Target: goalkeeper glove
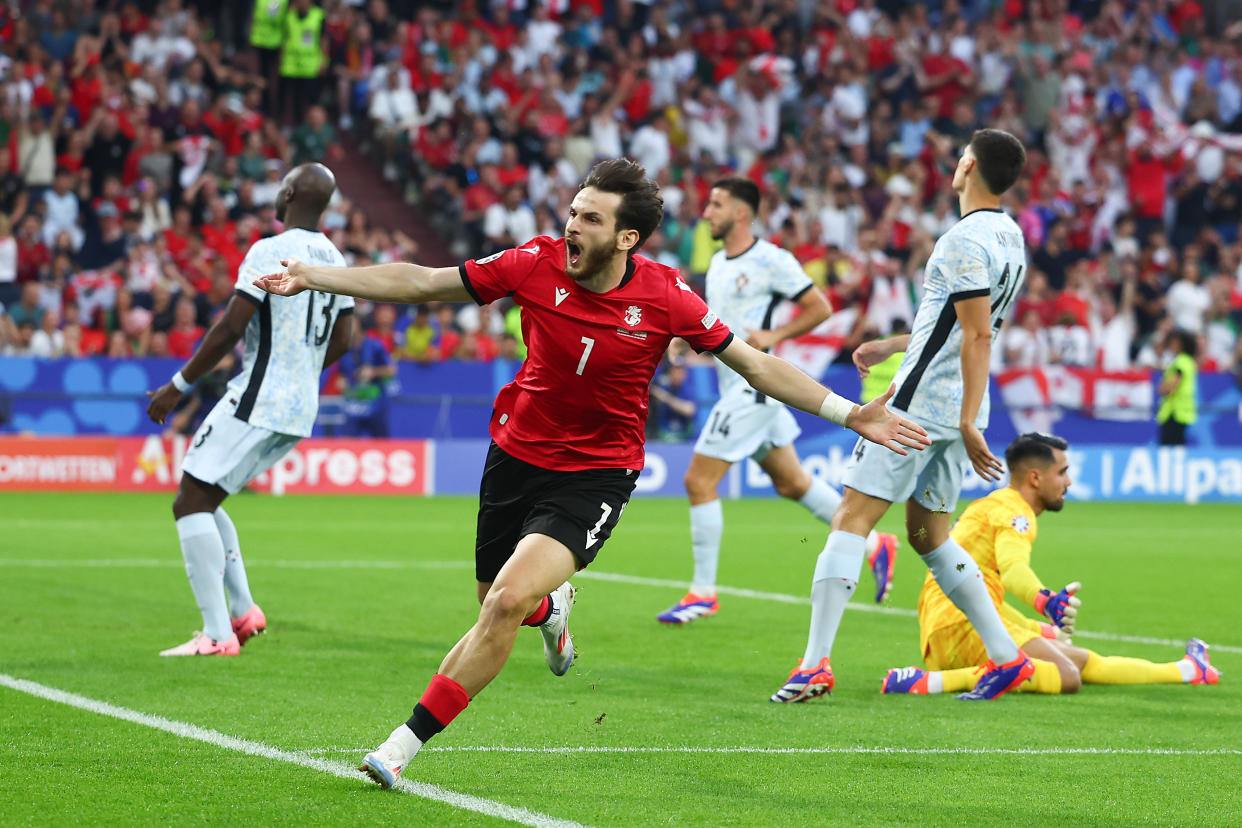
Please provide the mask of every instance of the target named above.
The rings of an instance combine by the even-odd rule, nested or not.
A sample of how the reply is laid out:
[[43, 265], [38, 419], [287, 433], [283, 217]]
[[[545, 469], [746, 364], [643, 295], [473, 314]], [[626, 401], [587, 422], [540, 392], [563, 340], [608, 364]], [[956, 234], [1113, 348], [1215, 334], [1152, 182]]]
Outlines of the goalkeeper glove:
[[1051, 623], [1042, 623], [1039, 625], [1041, 638], [1052, 640], [1058, 640], [1072, 645], [1072, 640], [1068, 631]]
[[1058, 627], [1064, 629], [1068, 632], [1073, 632], [1077, 614], [1077, 609], [1081, 604], [1081, 600], [1074, 595], [1081, 587], [1080, 582], [1073, 582], [1055, 594], [1047, 589], [1040, 590], [1034, 602], [1034, 609], [1047, 617]]

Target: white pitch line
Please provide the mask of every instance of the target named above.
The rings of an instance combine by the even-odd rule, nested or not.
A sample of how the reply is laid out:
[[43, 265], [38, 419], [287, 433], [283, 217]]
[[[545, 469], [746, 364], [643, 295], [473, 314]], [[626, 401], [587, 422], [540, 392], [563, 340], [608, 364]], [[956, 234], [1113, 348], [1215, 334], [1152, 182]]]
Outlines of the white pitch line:
[[[341, 569], [378, 570], [423, 569], [471, 569], [474, 563], [466, 560], [410, 561], [372, 560], [266, 560], [255, 558], [246, 561], [247, 568], [265, 567], [312, 570]], [[165, 567], [182, 569], [185, 564], [175, 559], [34, 559], [0, 558], [0, 567], [61, 568]], [[684, 581], [652, 578], [618, 573], [585, 570], [574, 575], [579, 579], [683, 590], [688, 586]], [[1181, 648], [1185, 646], [1185, 640], [1081, 630], [1074, 633], [1076, 638]], [[717, 592], [722, 595], [804, 606], [810, 606], [809, 597], [726, 586], [717, 586]], [[910, 609], [855, 602], [846, 605], [847, 610], [883, 615], [914, 618], [918, 613]], [[1242, 646], [1209, 643], [1212, 651], [1235, 654], [1242, 653]]]
[[[322, 569], [356, 569], [379, 570], [419, 569], [473, 569], [473, 562], [461, 560], [394, 561], [374, 560], [267, 560], [257, 558], [246, 561], [246, 568], [275, 568], [317, 570]], [[185, 569], [182, 560], [170, 559], [10, 559], [0, 558], [0, 566], [39, 568], [167, 568]]]
[[[210, 729], [134, 710], [0, 673], [0, 685], [43, 699], [63, 704], [97, 714], [119, 719], [226, 749], [300, 766], [344, 778], [372, 784], [366, 775], [348, 763], [318, 758], [302, 753], [280, 749], [263, 743], [235, 737]], [[584, 828], [580, 823], [561, 819], [533, 811], [407, 779], [400, 779], [393, 789], [403, 793], [443, 803], [453, 807], [540, 828]]]
[[[912, 748], [878, 746], [872, 747], [858, 746], [810, 748], [718, 747], [648, 747], [638, 746], [524, 747], [492, 746], [428, 746], [423, 751], [436, 752], [544, 754], [682, 754], [825, 755], [855, 754], [864, 755], [1018, 755], [1054, 756], [1075, 755], [1093, 756], [1106, 755], [1134, 756], [1242, 756], [1242, 749], [1114, 748], [1079, 747], [1053, 748]], [[304, 751], [308, 754], [365, 752], [367, 748], [323, 748]]]
[[[688, 584], [684, 581], [660, 579], [614, 573], [585, 570], [575, 574], [575, 578], [657, 587], [685, 589]], [[1074, 633], [1074, 637], [1130, 643], [1183, 647], [1187, 644], [1185, 640], [1138, 636], [1080, 630]], [[810, 599], [806, 597], [725, 586], [717, 586], [717, 593], [724, 595], [806, 606], [810, 606]], [[846, 605], [847, 610], [895, 616], [916, 617], [916, 610], [853, 602]], [[1219, 652], [1242, 653], [1242, 646], [1210, 644], [1210, 650]]]
[[[585, 570], [578, 573], [573, 577], [578, 578], [656, 587], [684, 589], [688, 586], [686, 581], [660, 579], [614, 573]], [[789, 604], [810, 606], [810, 601], [808, 597], [725, 586], [717, 586], [717, 592], [722, 595], [770, 601]], [[910, 617], [916, 616], [916, 612], [908, 609], [861, 603], [848, 603], [846, 609], [877, 614]]]

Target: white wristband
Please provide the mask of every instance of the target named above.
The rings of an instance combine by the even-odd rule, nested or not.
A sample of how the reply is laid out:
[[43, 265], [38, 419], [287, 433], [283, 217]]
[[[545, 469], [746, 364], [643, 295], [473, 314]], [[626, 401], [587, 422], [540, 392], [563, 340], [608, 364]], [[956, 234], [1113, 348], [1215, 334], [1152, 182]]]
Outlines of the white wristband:
[[844, 426], [848, 417], [856, 404], [850, 400], [830, 391], [822, 403], [818, 413], [820, 417], [839, 425]]
[[187, 382], [180, 371], [177, 371], [171, 379], [171, 382], [178, 391], [182, 393], [186, 392], [191, 387], [191, 383]]

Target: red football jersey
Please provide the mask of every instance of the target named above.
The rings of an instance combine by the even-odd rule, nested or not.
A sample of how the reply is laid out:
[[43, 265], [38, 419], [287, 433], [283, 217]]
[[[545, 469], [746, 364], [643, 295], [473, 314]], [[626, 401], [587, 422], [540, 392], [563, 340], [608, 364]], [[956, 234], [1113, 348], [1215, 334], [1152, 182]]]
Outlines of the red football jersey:
[[585, 289], [565, 273], [565, 241], [540, 235], [523, 246], [460, 265], [462, 281], [474, 300], [482, 305], [511, 294], [522, 309], [522, 332], [529, 354], [514, 380], [498, 392], [490, 425], [491, 438], [507, 453], [540, 468], [563, 471], [602, 468], [642, 469], [644, 460], [644, 430], [648, 409], [649, 383], [672, 337], [684, 337], [696, 350], [719, 353], [733, 336], [702, 299], [680, 279], [677, 271], [641, 256], [632, 257], [621, 284], [602, 295]]

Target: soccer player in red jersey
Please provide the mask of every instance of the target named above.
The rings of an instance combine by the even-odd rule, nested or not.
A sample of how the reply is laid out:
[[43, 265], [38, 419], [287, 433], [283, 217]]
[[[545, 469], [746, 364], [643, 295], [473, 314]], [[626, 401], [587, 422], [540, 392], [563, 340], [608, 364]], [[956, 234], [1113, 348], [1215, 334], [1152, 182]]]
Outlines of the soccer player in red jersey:
[[571, 203], [563, 240], [540, 236], [522, 246], [453, 268], [428, 268], [405, 262], [354, 268], [320, 267], [290, 259], [284, 272], [264, 277], [255, 283], [272, 293], [287, 296], [309, 289], [389, 302], [474, 301], [483, 305], [510, 294], [523, 309], [522, 324], [529, 355], [513, 382], [498, 392], [490, 427], [492, 440], [481, 484], [476, 543], [476, 575], [481, 610], [477, 622], [447, 655], [408, 720], [363, 761], [361, 769], [384, 787], [390, 787], [423, 744], [447, 725], [501, 671], [522, 625], [541, 628], [546, 660], [554, 675], [566, 674], [574, 658], [566, 621], [575, 595], [568, 577], [591, 562], [618, 522], [643, 465], [649, 382], [672, 337], [681, 337], [698, 350], [712, 352], [760, 392], [844, 426], [900, 454], [930, 444], [923, 429], [884, 407], [893, 390], [862, 407], [842, 398], [785, 361], [752, 348], [732, 333], [672, 269], [635, 254], [663, 218], [660, 190], [640, 165], [621, 159], [596, 164]]

